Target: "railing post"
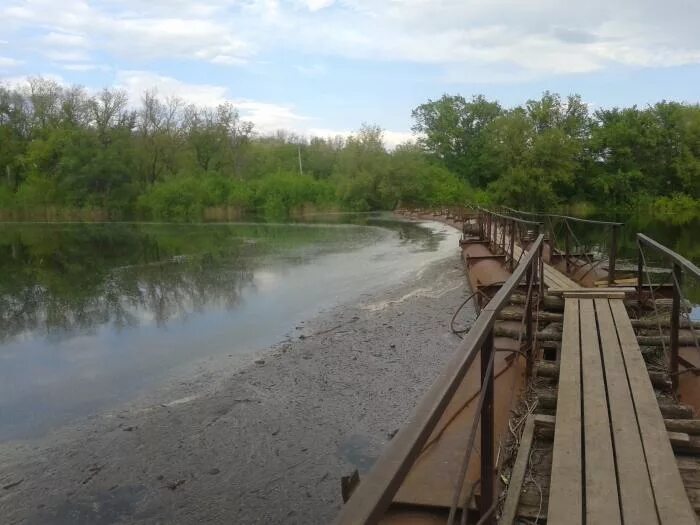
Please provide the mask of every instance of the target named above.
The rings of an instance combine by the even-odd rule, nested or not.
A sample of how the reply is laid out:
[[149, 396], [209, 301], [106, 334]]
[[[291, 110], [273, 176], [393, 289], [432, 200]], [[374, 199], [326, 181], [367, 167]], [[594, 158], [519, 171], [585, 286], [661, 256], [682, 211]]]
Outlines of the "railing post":
[[569, 226], [568, 221], [564, 218], [564, 224], [565, 246], [565, 270], [567, 274], [569, 273], [570, 263], [569, 259], [570, 257], [570, 239]]
[[501, 223], [502, 221], [502, 235], [501, 237], [502, 249], [504, 256], [506, 253], [506, 239], [507, 223], [507, 219], [503, 218], [502, 217]]
[[611, 225], [611, 239], [609, 251], [608, 284], [610, 286], [614, 285], [615, 277], [616, 256], [617, 246], [617, 225]]
[[545, 234], [548, 246], [549, 246], [549, 262], [552, 263], [552, 256], [554, 252], [553, 238], [554, 238], [553, 232], [554, 230], [553, 222], [551, 218], [549, 220], [545, 216]]
[[516, 225], [515, 220], [511, 219], [510, 224], [511, 222], [510, 235], [510, 271], [512, 272], [514, 269], [515, 260], [514, 257], [515, 233], [515, 229]]
[[538, 301], [542, 304], [544, 300], [544, 268], [543, 253], [544, 243], [542, 243], [539, 248], [539, 251], [537, 259], [539, 272], [539, 282]]
[[492, 225], [490, 239], [492, 244], [494, 245], [493, 249], [495, 252], [497, 225], [497, 217], [496, 217], [492, 215], [491, 218], [491, 227]]
[[[487, 376], [489, 362], [494, 351], [494, 344], [493, 329], [492, 327], [482, 346], [480, 359], [481, 363], [481, 387], [485, 389], [484, 401], [481, 412], [481, 495], [479, 503], [480, 516], [484, 517], [493, 505], [495, 488], [494, 477], [494, 367], [490, 367], [490, 372]], [[492, 525], [494, 521], [493, 512], [490, 517], [486, 518], [482, 523]]]
[[488, 234], [487, 239], [489, 244], [489, 248], [490, 250], [491, 238], [492, 226], [493, 218], [490, 212], [489, 212], [487, 216], [488, 221], [487, 226], [488, 230]]
[[672, 308], [670, 324], [670, 369], [674, 395], [677, 390], [678, 384], [678, 371], [679, 365], [678, 361], [679, 349], [680, 306], [681, 294], [680, 287], [682, 283], [682, 271], [680, 265], [674, 262], [673, 267], [673, 291]]
[[531, 289], [534, 283], [535, 271], [536, 266], [535, 265], [536, 261], [533, 261], [527, 271], [526, 276], [526, 291], [525, 316], [526, 343], [527, 347], [527, 361], [526, 365], [527, 369], [527, 373], [526, 377], [531, 378], [533, 358], [533, 345], [534, 341], [533, 334], [533, 323], [532, 308], [533, 302], [532, 298], [534, 289]]
[[643, 256], [642, 250], [642, 246], [638, 238], [637, 240], [638, 255], [637, 281], [637, 297], [640, 308], [642, 305], [643, 275], [644, 271]]

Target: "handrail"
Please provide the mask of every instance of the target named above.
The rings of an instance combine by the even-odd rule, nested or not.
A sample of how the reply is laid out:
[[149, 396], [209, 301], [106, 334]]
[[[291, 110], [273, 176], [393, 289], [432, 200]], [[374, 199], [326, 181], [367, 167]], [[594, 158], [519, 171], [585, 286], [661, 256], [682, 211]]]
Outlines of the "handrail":
[[[672, 260], [672, 287], [673, 291], [670, 323], [670, 343], [669, 366], [673, 389], [675, 393], [678, 387], [679, 363], [679, 353], [680, 343], [679, 339], [680, 321], [681, 286], [683, 281], [683, 269], [700, 279], [700, 269], [693, 263], [681, 255], [651, 238], [641, 233], [637, 233], [638, 262], [637, 285], [638, 298], [642, 302], [642, 297], [644, 270], [646, 263], [642, 249], [643, 245], [649, 246]], [[649, 280], [650, 290], [654, 301], [652, 284]], [[690, 322], [690, 329], [693, 330], [693, 326]]]
[[515, 254], [516, 237], [519, 237], [518, 241], [522, 244], [524, 234], [530, 236], [530, 230], [534, 230], [538, 233], [543, 231], [544, 224], [540, 222], [527, 220], [495, 212], [479, 206], [471, 207], [478, 212], [477, 223], [480, 235], [483, 239], [488, 241], [489, 245], [493, 245], [495, 252], [501, 251], [505, 256], [509, 258], [509, 267], [511, 272], [517, 264]]
[[518, 213], [523, 215], [538, 216], [543, 216], [559, 218], [585, 223], [593, 224], [597, 224], [611, 226], [621, 226], [625, 224], [623, 222], [605, 221], [590, 219], [581, 218], [572, 216], [548, 213], [544, 213], [531, 212], [523, 211], [512, 208], [505, 206], [501, 206], [505, 209], [514, 213]]
[[[608, 285], [611, 286], [614, 284], [616, 269], [618, 229], [625, 223], [587, 219], [558, 214], [530, 212], [518, 210], [504, 206], [504, 208], [514, 213], [530, 216], [544, 217], [545, 221], [549, 218], [549, 237], [548, 242], [551, 249], [550, 257], [556, 248], [559, 253], [563, 255], [567, 274], [571, 266], [570, 255], [571, 241], [570, 237], [575, 235], [568, 221], [607, 227], [610, 227], [610, 237], [608, 249]], [[558, 219], [563, 220], [564, 228], [564, 248], [555, 246], [556, 242], [554, 231], [553, 219]], [[589, 272], [597, 265], [588, 259], [589, 268]]]
[[[540, 233], [509, 278], [484, 308], [463, 340], [451, 361], [421, 400], [410, 421], [397, 433], [369, 473], [361, 482], [334, 522], [339, 525], [369, 524], [378, 522], [389, 506], [392, 500], [469, 369], [478, 355], [482, 354], [482, 364], [489, 359], [493, 350], [493, 327], [498, 315], [529, 269], [528, 282], [532, 282], [539, 264], [544, 236]], [[493, 368], [486, 378], [482, 367], [482, 388], [491, 399], [486, 401], [482, 413], [482, 461], [493, 456], [493, 450], [483, 450], [484, 445], [493, 448], [493, 388], [489, 388], [494, 382]], [[489, 487], [489, 478], [493, 486], [493, 464], [484, 470], [482, 464], [482, 486]], [[493, 503], [488, 496], [491, 491], [482, 488], [481, 510], [485, 512]], [[531, 351], [533, 341], [529, 340], [528, 344]]]
[[697, 277], [700, 278], [700, 268], [690, 261], [681, 255], [651, 238], [641, 233], [637, 233], [637, 239], [638, 241], [651, 247], [664, 254], [678, 264], [683, 267], [688, 271], [692, 273]]
[[517, 222], [525, 224], [541, 226], [543, 224], [542, 221], [533, 221], [527, 220], [517, 217], [502, 214], [479, 206], [476, 206], [477, 210], [481, 211], [500, 218], [509, 220], [513, 220]]

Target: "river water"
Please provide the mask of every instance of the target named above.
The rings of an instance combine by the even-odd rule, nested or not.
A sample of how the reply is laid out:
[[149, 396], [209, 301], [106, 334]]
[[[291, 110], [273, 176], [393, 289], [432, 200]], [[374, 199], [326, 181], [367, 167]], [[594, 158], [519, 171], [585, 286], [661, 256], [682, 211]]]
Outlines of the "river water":
[[458, 232], [437, 222], [409, 223], [384, 215], [358, 215], [302, 224], [239, 223], [190, 225], [130, 223], [106, 224], [0, 224], [0, 440], [38, 436], [56, 426], [134, 398], [203, 358], [241, 356], [250, 360], [259, 351], [293, 334], [298, 325], [321, 311], [407, 279], [431, 262], [457, 253]]

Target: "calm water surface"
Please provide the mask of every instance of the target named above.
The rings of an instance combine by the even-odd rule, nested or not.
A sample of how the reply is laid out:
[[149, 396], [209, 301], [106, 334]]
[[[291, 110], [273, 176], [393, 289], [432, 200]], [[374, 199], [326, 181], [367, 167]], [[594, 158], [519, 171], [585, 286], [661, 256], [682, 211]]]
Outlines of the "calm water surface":
[[252, 223], [204, 225], [143, 224], [1, 224], [0, 234], [0, 440], [40, 435], [54, 426], [128, 400], [199, 359], [214, 356], [249, 355], [284, 338], [300, 322], [329, 307], [406, 279], [427, 263], [456, 253], [458, 233], [438, 223], [407, 223], [380, 216], [353, 217], [354, 224], [274, 224]]

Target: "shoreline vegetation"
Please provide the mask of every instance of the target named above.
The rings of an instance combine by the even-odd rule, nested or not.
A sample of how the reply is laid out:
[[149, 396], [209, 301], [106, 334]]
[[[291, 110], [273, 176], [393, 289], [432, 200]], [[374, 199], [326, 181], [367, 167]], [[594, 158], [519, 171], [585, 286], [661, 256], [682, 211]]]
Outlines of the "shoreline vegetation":
[[145, 92], [135, 108], [122, 90], [106, 89], [92, 95], [80, 86], [64, 87], [49, 79], [31, 78], [24, 87], [0, 86], [0, 220], [113, 220], [230, 221], [255, 213], [274, 218], [297, 217], [316, 212], [390, 210], [399, 207], [435, 207], [473, 201], [487, 205], [502, 204], [528, 210], [562, 209], [584, 215], [635, 210], [654, 214], [681, 225], [700, 216], [700, 105], [663, 101], [645, 108], [592, 109], [577, 94], [566, 97], [546, 92], [540, 98], [510, 109], [479, 95], [470, 98], [448, 95], [422, 104], [412, 111], [416, 140], [387, 149], [380, 126], [364, 124], [354, 135], [310, 139], [284, 131], [262, 137], [229, 103], [213, 108], [188, 105], [178, 98], [160, 98], [156, 91]]

